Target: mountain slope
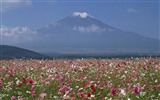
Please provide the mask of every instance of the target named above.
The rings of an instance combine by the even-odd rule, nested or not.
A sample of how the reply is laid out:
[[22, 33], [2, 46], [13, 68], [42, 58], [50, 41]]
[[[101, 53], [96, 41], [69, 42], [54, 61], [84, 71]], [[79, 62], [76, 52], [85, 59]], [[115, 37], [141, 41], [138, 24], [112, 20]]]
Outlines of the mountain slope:
[[48, 25], [38, 30], [38, 34], [39, 32], [42, 36], [44, 35], [48, 35], [49, 37], [47, 41], [46, 40], [46, 44], [50, 42], [52, 44], [48, 45], [55, 48], [60, 48], [64, 50], [65, 51], [64, 47], [71, 48], [71, 49], [76, 48], [83, 49], [81, 48], [90, 49], [102, 50], [114, 49], [118, 51], [123, 50], [123, 51], [142, 52], [159, 52], [159, 40], [150, 38], [144, 37], [136, 33], [124, 31], [108, 25], [102, 22], [85, 12], [74, 12], [74, 13], [69, 16], [68, 16], [61, 20], [57, 21], [57, 23]]
[[40, 59], [45, 58], [49, 58], [49, 57], [35, 52], [30, 50], [20, 48], [12, 46], [2, 45], [0, 45], [0, 59], [5, 59], [20, 58], [24, 58], [22, 57], [29, 58]]

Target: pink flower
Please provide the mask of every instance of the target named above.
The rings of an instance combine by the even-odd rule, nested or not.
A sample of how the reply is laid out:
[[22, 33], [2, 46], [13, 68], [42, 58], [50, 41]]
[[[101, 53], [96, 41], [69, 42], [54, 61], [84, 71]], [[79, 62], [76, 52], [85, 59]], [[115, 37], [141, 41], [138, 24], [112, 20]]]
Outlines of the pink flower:
[[48, 95], [45, 93], [41, 93], [41, 97], [43, 98]]
[[10, 78], [13, 77], [13, 74], [8, 74], [9, 79]]
[[145, 89], [146, 88], [146, 84], [144, 84], [141, 89]]
[[113, 96], [116, 95], [116, 91], [117, 92], [115, 88], [111, 88], [110, 94]]
[[156, 88], [159, 88], [160, 86], [160, 84], [155, 85]]
[[71, 98], [71, 100], [77, 100], [75, 98]]
[[32, 94], [35, 93], [35, 90], [33, 85], [30, 89], [30, 91]]
[[65, 99], [69, 99], [70, 97], [71, 96], [67, 95], [66, 94]]
[[13, 97], [12, 95], [11, 100], [17, 100], [17, 99], [14, 95]]
[[71, 88], [66, 86], [66, 85], [62, 85], [64, 86], [59, 89], [58, 94], [66, 93], [67, 95], [69, 93], [71, 89], [69, 89]]
[[32, 93], [34, 94], [31, 94], [32, 97], [36, 97], [36, 94]]
[[46, 82], [45, 83], [46, 86], [50, 85], [50, 82], [48, 81]]
[[10, 72], [11, 70], [11, 69], [7, 67], [6, 70], [6, 72]]
[[23, 98], [18, 98], [18, 100], [26, 100]]
[[134, 87], [134, 92], [135, 94], [139, 94], [139, 88], [138, 87]]
[[71, 98], [71, 100], [77, 100], [75, 98]]
[[104, 85], [107, 86], [108, 86], [107, 82], [104, 82]]
[[63, 90], [63, 88], [60, 88], [58, 92], [58, 94], [62, 94]]
[[84, 93], [82, 92], [78, 92], [80, 93], [77, 93], [78, 96], [82, 98], [84, 97]]

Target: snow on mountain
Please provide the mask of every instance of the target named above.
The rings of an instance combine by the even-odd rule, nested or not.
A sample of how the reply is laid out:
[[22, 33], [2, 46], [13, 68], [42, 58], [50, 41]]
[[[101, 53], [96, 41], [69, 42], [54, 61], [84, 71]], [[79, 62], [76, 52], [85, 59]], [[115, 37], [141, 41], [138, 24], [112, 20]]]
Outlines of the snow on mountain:
[[87, 18], [88, 16], [91, 17], [92, 17], [92, 16], [85, 12], [75, 12], [71, 15], [74, 17], [78, 17], [77, 16], [81, 18]]

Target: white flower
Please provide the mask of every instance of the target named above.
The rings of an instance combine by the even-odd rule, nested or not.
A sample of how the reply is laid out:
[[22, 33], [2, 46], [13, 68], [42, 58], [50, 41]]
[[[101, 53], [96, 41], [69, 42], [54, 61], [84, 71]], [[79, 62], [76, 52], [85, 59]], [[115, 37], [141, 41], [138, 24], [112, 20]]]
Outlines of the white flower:
[[139, 96], [137, 96], [135, 97], [139, 99]]
[[57, 96], [52, 97], [57, 100], [59, 100], [59, 97]]
[[76, 86], [76, 88], [79, 88], [79, 86]]
[[109, 65], [111, 68], [113, 64], [111, 63]]
[[141, 76], [145, 76], [145, 74], [143, 73], [141, 73]]
[[96, 96], [95, 95], [91, 95], [92, 98]]
[[46, 93], [43, 93], [40, 95], [43, 99], [47, 94]]
[[20, 80], [17, 80], [16, 82], [17, 86], [20, 82]]
[[80, 88], [79, 91], [84, 89], [82, 88]]
[[30, 94], [31, 92], [30, 91], [26, 91], [26, 93]]
[[121, 90], [121, 94], [125, 96], [126, 96], [126, 92], [122, 89]]
[[140, 96], [144, 96], [146, 93], [147, 92], [140, 92]]
[[128, 71], [124, 71], [125, 74], [129, 72]]
[[159, 81], [156, 79], [155, 82], [156, 83]]

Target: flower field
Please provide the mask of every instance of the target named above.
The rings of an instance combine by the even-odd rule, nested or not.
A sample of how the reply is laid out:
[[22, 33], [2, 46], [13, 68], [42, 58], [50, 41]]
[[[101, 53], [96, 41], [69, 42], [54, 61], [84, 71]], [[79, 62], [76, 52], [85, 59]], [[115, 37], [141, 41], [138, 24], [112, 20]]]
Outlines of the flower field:
[[131, 58], [129, 59], [75, 59], [71, 60], [65, 59], [41, 60], [32, 60], [34, 59], [26, 60], [15, 60], [17, 59], [9, 60], [0, 60], [0, 100], [90, 100], [88, 99], [95, 100], [138, 100], [136, 99], [145, 100], [160, 100], [160, 58]]

